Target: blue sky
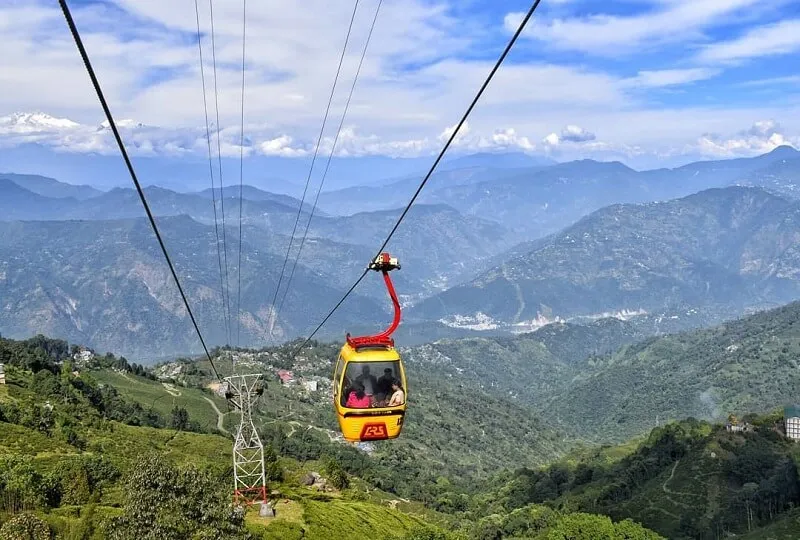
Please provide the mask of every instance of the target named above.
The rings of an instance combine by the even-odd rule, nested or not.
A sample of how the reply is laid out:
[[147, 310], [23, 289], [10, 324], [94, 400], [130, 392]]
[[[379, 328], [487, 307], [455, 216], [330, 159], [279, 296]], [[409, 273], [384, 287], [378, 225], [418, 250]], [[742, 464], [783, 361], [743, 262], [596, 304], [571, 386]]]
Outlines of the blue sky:
[[[523, 151], [563, 160], [579, 158], [618, 159], [638, 167], [669, 165], [693, 159], [735, 157], [766, 152], [780, 144], [800, 144], [800, 3], [788, 0], [542, 0], [539, 9], [457, 140], [453, 153], [481, 151]], [[363, 156], [420, 157], [437, 152], [530, 4], [519, 0], [485, 1], [384, 0], [336, 154], [354, 159]], [[124, 135], [136, 155], [180, 160], [207, 155], [194, 3], [158, 0], [74, 1], [70, 4], [116, 118], [127, 119]], [[248, 3], [247, 54], [245, 105], [246, 156], [306, 160], [316, 141], [353, 2], [264, 0]], [[6, 155], [19, 145], [36, 142], [54, 150], [53, 160], [65, 152], [114, 154], [116, 150], [107, 130], [97, 128], [104, 119], [58, 7], [51, 2], [0, 1], [0, 53], [9, 65], [0, 72], [0, 145]], [[231, 157], [239, 155], [242, 2], [214, 3], [222, 154]], [[323, 141], [323, 153], [329, 152], [377, 1], [360, 0], [354, 29]], [[198, 0], [210, 119], [215, 119], [208, 0]]]

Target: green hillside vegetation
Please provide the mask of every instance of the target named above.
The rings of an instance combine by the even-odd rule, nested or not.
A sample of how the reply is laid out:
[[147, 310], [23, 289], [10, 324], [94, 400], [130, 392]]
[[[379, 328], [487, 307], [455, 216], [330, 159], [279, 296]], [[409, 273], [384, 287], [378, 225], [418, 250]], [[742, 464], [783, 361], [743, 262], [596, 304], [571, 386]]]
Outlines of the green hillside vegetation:
[[589, 324], [553, 323], [533, 332], [510, 337], [487, 337], [460, 339], [446, 339], [419, 346], [400, 348], [413, 372], [434, 370], [441, 376], [479, 386], [491, 395], [507, 398], [535, 409], [543, 407], [556, 395], [562, 393], [571, 380], [589, 366], [595, 356], [613, 352], [624, 345], [634, 343], [648, 336], [630, 323], [614, 319], [603, 319]]
[[561, 511], [603, 514], [615, 520], [631, 519], [669, 538], [676, 539], [717, 539], [732, 534], [751, 533], [753, 538], [796, 538], [800, 533], [800, 522], [792, 508], [800, 503], [800, 479], [797, 468], [800, 457], [800, 448], [782, 434], [782, 416], [777, 413], [767, 416], [747, 416], [752, 431], [728, 432], [725, 427], [691, 419], [657, 428], [631, 452], [631, 445], [582, 451], [540, 470], [522, 469], [497, 478], [493, 489], [476, 498], [484, 503], [484, 511], [504, 515], [506, 519], [532, 504], [542, 504]]
[[[370, 502], [359, 488], [336, 489], [331, 493], [319, 493], [303, 486], [299, 480], [307, 470], [321, 470], [333, 480], [331, 456], [302, 464], [290, 458], [279, 458], [268, 448], [267, 464], [277, 508], [276, 518], [267, 521], [239, 513], [230, 505], [231, 440], [222, 436], [164, 428], [171, 420], [126, 399], [111, 386], [98, 384], [85, 370], [74, 376], [66, 342], [38, 337], [23, 343], [0, 339], [0, 357], [7, 366], [8, 383], [0, 407], [0, 538], [17, 540], [26, 531], [45, 530], [57, 537], [66, 539], [129, 538], [181, 539], [186, 538], [286, 538], [285, 531], [294, 531], [298, 538], [337, 538], [349, 531], [382, 533], [387, 538], [404, 538], [409, 533], [431, 531], [443, 538], [451, 538], [431, 522], [430, 510], [415, 514], [387, 508], [376, 493]], [[353, 521], [353, 515], [372, 515], [372, 522]], [[127, 372], [123, 380], [137, 378], [143, 385], [147, 379]], [[284, 516], [279, 501], [295, 509]]]
[[605, 319], [586, 325], [555, 323], [534, 332], [511, 337], [452, 339], [402, 349], [411, 372], [433, 370], [449, 380], [478, 386], [488, 394], [534, 410], [543, 423], [565, 433], [566, 440], [593, 441], [598, 444], [623, 442], [647, 433], [659, 423], [691, 417], [717, 422], [738, 411], [762, 413], [795, 401], [800, 395], [800, 380], [796, 376], [800, 354], [800, 301], [728, 322], [714, 327], [644, 338], [642, 328], [630, 321]]
[[641, 434], [654, 426], [658, 416], [661, 421], [691, 417], [718, 420], [738, 411], [765, 412], [796, 400], [800, 394], [800, 380], [796, 375], [800, 353], [800, 301], [786, 306], [760, 313], [712, 328], [653, 338], [623, 348], [613, 354], [591, 359], [593, 364], [582, 371], [559, 395], [554, 395], [544, 413], [571, 424], [574, 429], [611, 441], [619, 441]]
[[[445, 511], [462, 505], [468, 485], [481, 478], [487, 478], [501, 468], [542, 465], [562, 455], [576, 443], [543, 422], [533, 409], [487, 393], [476, 384], [453, 378], [432, 365], [416, 365], [407, 373], [410, 409], [404, 422], [403, 435], [397, 440], [372, 443], [375, 451], [368, 455], [342, 443], [334, 444], [338, 451], [351, 453], [344, 463], [350, 473], [369, 477], [379, 487], [396, 491], [402, 497], [416, 499]], [[267, 385], [256, 415], [257, 426], [281, 453], [301, 459], [317, 459], [325, 446], [338, 436], [338, 425], [331, 402], [329, 381], [339, 345], [313, 342], [296, 359], [291, 355], [297, 346], [295, 342], [246, 355], [241, 361], [248, 371], [266, 373]], [[179, 372], [168, 379], [187, 396], [212, 379], [211, 368], [207, 361], [186, 360], [155, 367], [154, 373]], [[305, 391], [300, 385], [281, 385], [275, 374], [277, 369], [291, 368], [296, 379], [317, 380], [321, 389], [315, 393]], [[231, 370], [230, 351], [217, 351], [216, 367], [223, 372]], [[436, 481], [440, 476], [450, 479], [453, 491], [451, 496], [445, 496]], [[133, 392], [133, 386], [127, 383], [119, 389], [128, 397], [144, 404], [144, 398]], [[148, 385], [158, 392], [161, 383], [143, 381], [135, 384]], [[227, 415], [225, 420], [234, 421], [234, 415]]]
[[[272, 499], [277, 512], [275, 518], [261, 518], [253, 511], [245, 513], [230, 503], [231, 440], [192, 423], [190, 410], [198, 410], [207, 392], [194, 388], [165, 387], [140, 367], [110, 355], [94, 358], [92, 371], [75, 367], [71, 359], [74, 349], [62, 341], [39, 337], [23, 342], [0, 339], [0, 358], [7, 366], [8, 383], [0, 407], [0, 540], [59, 538], [71, 540], [158, 538], [324, 539], [357, 536], [404, 540], [451, 540], [483, 537], [484, 525], [458, 516], [471, 507], [473, 494], [440, 476], [422, 494], [429, 506], [402, 496], [431, 481], [431, 473], [446, 469], [425, 470], [432, 464], [405, 448], [373, 457], [320, 435], [299, 439], [290, 434], [293, 425], [275, 421], [270, 429], [264, 429], [266, 464]], [[658, 538], [634, 523], [611, 523], [606, 517], [559, 512], [550, 514], [546, 521], [525, 525], [534, 538], [574, 538], [566, 535], [601, 525], [612, 538]], [[128, 396], [138, 395], [150, 399], [157, 387], [177, 400], [170, 409], [145, 406]], [[332, 487], [329, 492], [311, 488], [303, 480], [309, 471], [320, 471]], [[127, 384], [120, 391], [107, 381], [123, 381]]]
[[165, 418], [170, 418], [174, 408], [184, 409], [187, 413], [190, 423], [195, 430], [214, 431], [218, 425], [219, 416], [214, 409], [215, 405], [223, 416], [223, 420], [230, 422], [228, 418], [232, 410], [225, 400], [214, 393], [198, 389], [178, 387], [169, 384], [153, 381], [143, 377], [121, 371], [113, 371], [106, 369], [92, 369], [91, 376], [98, 382], [115, 388], [128, 401], [138, 403]]

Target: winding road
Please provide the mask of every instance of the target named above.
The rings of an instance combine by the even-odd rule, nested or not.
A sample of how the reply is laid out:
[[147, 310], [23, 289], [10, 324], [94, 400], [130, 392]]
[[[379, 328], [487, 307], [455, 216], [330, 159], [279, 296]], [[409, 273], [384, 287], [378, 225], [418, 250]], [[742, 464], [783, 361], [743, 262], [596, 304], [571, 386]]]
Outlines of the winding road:
[[205, 396], [201, 396], [212, 406], [218, 417], [217, 424], [217, 428], [222, 432], [230, 435], [230, 432], [224, 428], [224, 414], [219, 410], [214, 401], [209, 398]]

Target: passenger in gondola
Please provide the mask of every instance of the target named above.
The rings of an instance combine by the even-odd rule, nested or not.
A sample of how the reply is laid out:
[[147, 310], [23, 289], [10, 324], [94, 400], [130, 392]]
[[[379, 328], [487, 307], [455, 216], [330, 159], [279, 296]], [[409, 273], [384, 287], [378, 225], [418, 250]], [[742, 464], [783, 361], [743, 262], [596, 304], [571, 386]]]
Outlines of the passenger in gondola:
[[391, 394], [392, 390], [391, 386], [394, 379], [393, 373], [391, 368], [385, 368], [382, 376], [377, 381], [377, 391], [375, 396], [377, 401], [383, 406]]
[[360, 382], [355, 382], [349, 395], [345, 406], [351, 408], [369, 408], [371, 404], [371, 399], [365, 392], [364, 386]]
[[362, 365], [362, 373], [356, 378], [355, 382], [362, 385], [367, 396], [372, 397], [376, 393], [378, 385], [377, 382], [377, 378], [373, 375], [370, 374], [370, 369], [368, 365]]
[[398, 379], [394, 379], [392, 383], [392, 387], [393, 393], [391, 398], [387, 406], [390, 407], [399, 406], [404, 404], [404, 392], [401, 386], [402, 382]]

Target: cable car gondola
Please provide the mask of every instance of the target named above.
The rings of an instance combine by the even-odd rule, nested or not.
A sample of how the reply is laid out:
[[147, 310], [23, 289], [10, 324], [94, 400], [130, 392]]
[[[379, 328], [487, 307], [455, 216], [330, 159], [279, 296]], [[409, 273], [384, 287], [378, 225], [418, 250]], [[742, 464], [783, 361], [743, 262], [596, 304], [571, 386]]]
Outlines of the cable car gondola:
[[[341, 431], [345, 440], [352, 442], [393, 439], [399, 436], [402, 429], [408, 396], [404, 369], [401, 358], [394, 346], [394, 341], [391, 335], [400, 323], [401, 309], [388, 271], [400, 268], [398, 261], [387, 253], [381, 253], [376, 260], [369, 265], [369, 269], [382, 272], [386, 286], [394, 307], [394, 317], [392, 323], [384, 332], [372, 336], [352, 337], [348, 333], [336, 363], [333, 380], [334, 390], [334, 403]], [[389, 406], [393, 395], [399, 387], [403, 395], [402, 404]]]

